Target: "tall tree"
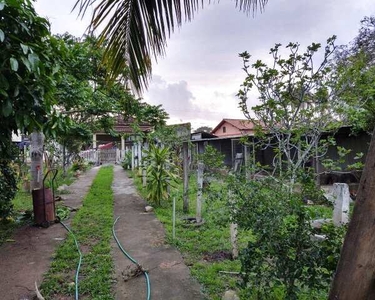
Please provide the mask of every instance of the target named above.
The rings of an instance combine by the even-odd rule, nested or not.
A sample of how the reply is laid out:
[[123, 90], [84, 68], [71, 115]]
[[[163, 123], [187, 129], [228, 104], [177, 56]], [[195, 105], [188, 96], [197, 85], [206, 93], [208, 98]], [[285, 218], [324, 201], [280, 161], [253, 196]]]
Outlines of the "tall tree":
[[[81, 15], [85, 14], [90, 6], [95, 6], [94, 11], [91, 21], [92, 30], [103, 28], [99, 36], [100, 42], [108, 42], [103, 62], [107, 65], [110, 72], [109, 77], [116, 80], [128, 66], [129, 70], [129, 76], [136, 90], [140, 91], [147, 86], [151, 73], [152, 68], [151, 63], [151, 56], [157, 57], [165, 54], [165, 50], [167, 39], [176, 27], [180, 27], [183, 21], [190, 21], [201, 5], [203, 7], [204, 0], [167, 0], [163, 1], [151, 0], [77, 0], [74, 8], [78, 8]], [[269, 0], [236, 0], [235, 3], [240, 9], [247, 13], [255, 13], [259, 8], [261, 11]]]
[[[352, 217], [341, 253], [340, 259], [332, 285], [329, 299], [349, 300], [353, 299], [360, 300], [375, 299], [375, 258], [374, 254], [375, 244], [375, 229], [374, 225], [375, 205], [375, 132], [373, 130], [372, 137], [358, 191]], [[350, 116], [354, 116], [353, 123], [359, 128], [368, 130], [375, 125], [374, 114], [375, 110], [375, 84], [375, 17], [367, 17], [362, 20], [362, 26], [357, 36], [350, 47], [344, 48], [338, 60], [339, 83], [342, 88], [342, 95], [348, 104]]]

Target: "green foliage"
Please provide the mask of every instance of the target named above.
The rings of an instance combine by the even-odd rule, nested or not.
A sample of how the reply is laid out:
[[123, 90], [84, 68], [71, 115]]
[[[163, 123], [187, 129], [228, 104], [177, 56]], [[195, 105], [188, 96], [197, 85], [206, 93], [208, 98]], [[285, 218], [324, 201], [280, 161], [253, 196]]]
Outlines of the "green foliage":
[[[91, 299], [113, 299], [111, 289], [112, 285], [113, 265], [111, 254], [111, 242], [112, 236], [111, 231], [113, 219], [113, 195], [111, 190], [111, 186], [113, 178], [113, 167], [102, 167], [94, 180], [89, 192], [84, 199], [83, 206], [76, 214], [72, 222], [71, 228], [80, 244], [85, 246], [87, 250], [84, 254], [80, 275], [80, 297]], [[59, 246], [56, 252], [50, 269], [44, 277], [44, 280], [41, 286], [41, 293], [48, 299], [55, 299], [59, 294], [59, 297], [72, 297], [74, 294], [74, 285], [69, 284], [74, 281], [74, 276], [78, 259], [78, 255], [72, 236], [68, 235], [67, 239]]]
[[218, 170], [224, 168], [224, 161], [225, 155], [220, 152], [212, 146], [208, 144], [205, 148], [204, 153], [200, 154], [197, 155], [197, 159], [198, 161], [203, 163], [205, 167], [205, 172], [206, 170], [212, 172], [213, 172]]
[[[286, 47], [290, 55], [284, 57], [280, 55], [281, 44], [277, 44], [270, 51], [273, 61], [269, 66], [260, 60], [250, 64], [250, 54], [246, 52], [239, 55], [243, 60], [243, 67], [246, 77], [237, 95], [239, 99], [239, 105], [245, 116], [255, 124], [257, 137], [262, 140], [264, 147], [276, 148], [278, 163], [274, 165], [275, 171], [278, 167], [280, 175], [284, 169], [288, 172], [284, 173], [289, 176], [291, 184], [295, 182], [297, 171], [301, 169], [318, 154], [322, 152], [319, 142], [322, 132], [331, 131], [340, 126], [339, 118], [335, 119], [331, 116], [337, 115], [340, 102], [337, 100], [333, 76], [328, 63], [329, 58], [335, 50], [335, 35], [327, 40], [322, 62], [316, 66], [314, 57], [321, 48], [320, 44], [312, 43], [304, 52], [300, 51], [298, 43], [289, 43]], [[248, 94], [253, 89], [258, 90], [260, 104], [250, 108], [256, 117], [251, 116], [247, 106]]]
[[40, 129], [45, 120], [46, 114], [52, 110], [53, 101], [52, 94], [58, 69], [58, 60], [52, 60], [53, 54], [56, 50], [55, 40], [49, 36], [49, 25], [46, 19], [39, 17], [36, 13], [30, 0], [11, 1], [6, 0], [1, 2], [0, 11], [0, 26], [1, 30], [0, 49], [0, 59], [2, 63], [0, 67], [0, 98], [1, 102], [0, 119], [1, 126], [0, 137], [0, 149], [2, 158], [9, 157], [9, 146], [12, 132], [17, 132], [17, 130], [30, 132], [35, 128]]
[[126, 153], [125, 151], [125, 156], [122, 162], [121, 161], [122, 168], [126, 170], [131, 168], [132, 160], [132, 153], [131, 151], [127, 151]]
[[154, 203], [159, 206], [160, 206], [163, 201], [167, 200], [169, 196], [168, 191], [168, 187], [174, 184], [176, 177], [175, 173], [176, 169], [171, 161], [170, 156], [171, 156], [169, 148], [165, 147], [158, 147], [154, 144], [150, 144], [149, 150], [146, 151], [146, 156], [145, 160], [147, 164], [147, 198]]
[[240, 176], [230, 176], [227, 189], [231, 191], [232, 199], [228, 204], [235, 220], [239, 227], [252, 232], [256, 238], [250, 240], [247, 246], [241, 253], [241, 259], [245, 293], [249, 299], [297, 299], [308, 290], [313, 296], [309, 299], [320, 299], [321, 291], [327, 290], [338, 260], [345, 230], [327, 226], [322, 232], [327, 236], [327, 240], [321, 243], [314, 241], [311, 237], [316, 233], [310, 225], [312, 218], [316, 216], [312, 211], [304, 206], [301, 192], [291, 193], [289, 186], [272, 178], [256, 181], [246, 181]]
[[0, 192], [1, 190], [0, 197], [0, 220], [4, 219], [9, 216], [12, 210], [12, 201], [15, 195], [16, 195], [17, 187], [16, 175], [14, 170], [9, 162], [0, 160]]
[[372, 16], [364, 18], [361, 22], [361, 27], [356, 38], [348, 46], [342, 46], [332, 62], [332, 66], [335, 71], [336, 81], [336, 89], [340, 91], [339, 96], [342, 102], [342, 113], [349, 119], [349, 124], [353, 126], [354, 131], [367, 130], [372, 130], [375, 125], [375, 55], [374, 57], [375, 49], [374, 39], [375, 35], [375, 17]]
[[73, 162], [72, 167], [71, 166], [72, 171], [76, 172], [77, 171], [85, 171], [87, 168], [87, 166], [83, 159], [78, 159]]

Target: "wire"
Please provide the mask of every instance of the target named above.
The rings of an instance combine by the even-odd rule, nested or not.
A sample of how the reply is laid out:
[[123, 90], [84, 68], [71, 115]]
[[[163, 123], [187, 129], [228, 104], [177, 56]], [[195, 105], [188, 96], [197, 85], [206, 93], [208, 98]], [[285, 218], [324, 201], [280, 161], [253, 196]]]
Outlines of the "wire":
[[62, 222], [60, 222], [65, 229], [71, 234], [75, 242], [76, 247], [78, 251], [80, 257], [79, 260], [76, 271], [75, 278], [75, 300], [77, 300], [79, 299], [78, 286], [78, 277], [82, 261], [82, 254], [80, 250], [78, 242], [74, 234], [67, 225], [66, 225]]
[[114, 237], [117, 244], [124, 255], [132, 262], [138, 266], [140, 270], [142, 270], [146, 280], [147, 294], [146, 299], [149, 300], [151, 299], [151, 289], [149, 276], [147, 271], [143, 270], [142, 266], [133, 258], [128, 254], [122, 246], [116, 235], [115, 230], [115, 225], [120, 217], [121, 216], [117, 217], [113, 224], [112, 231]]

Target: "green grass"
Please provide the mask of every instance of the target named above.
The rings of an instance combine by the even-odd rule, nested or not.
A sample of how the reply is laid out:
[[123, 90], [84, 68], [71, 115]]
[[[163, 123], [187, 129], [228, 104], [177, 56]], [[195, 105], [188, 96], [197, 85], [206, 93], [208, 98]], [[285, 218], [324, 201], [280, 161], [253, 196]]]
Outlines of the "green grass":
[[[88, 193], [84, 199], [83, 204], [72, 220], [71, 228], [80, 244], [83, 256], [83, 260], [80, 273], [79, 290], [80, 297], [88, 299], [113, 299], [111, 288], [112, 284], [113, 266], [110, 241], [112, 237], [111, 232], [113, 220], [113, 194], [111, 188], [113, 177], [113, 167], [102, 167], [99, 171]], [[44, 277], [44, 280], [41, 286], [41, 290], [46, 299], [56, 299], [57, 297], [72, 296], [75, 290], [74, 277], [79, 257], [72, 236], [68, 235], [67, 239], [59, 246], [56, 252], [50, 269]]]
[[31, 194], [24, 191], [20, 188], [17, 192], [15, 197], [12, 202], [13, 204], [13, 211], [11, 216], [6, 220], [0, 221], [0, 246], [9, 239], [15, 229], [27, 223], [30, 223], [31, 221], [32, 201]]
[[[181, 251], [185, 262], [190, 268], [192, 276], [197, 279], [200, 284], [207, 299], [219, 300], [227, 289], [236, 289], [237, 285], [240, 281], [240, 277], [231, 275], [218, 273], [221, 271], [240, 272], [240, 260], [233, 260], [225, 259], [221, 261], [208, 261], [206, 257], [217, 252], [228, 253], [231, 251], [229, 225], [227, 222], [222, 223], [216, 215], [226, 213], [221, 204], [222, 203], [204, 201], [202, 207], [202, 216], [205, 221], [204, 225], [199, 227], [191, 226], [185, 226], [181, 218], [185, 215], [182, 210], [182, 185], [179, 181], [177, 189], [171, 191], [171, 198], [169, 202], [164, 203], [162, 207], [155, 208], [156, 217], [163, 223], [165, 229], [168, 242], [176, 247]], [[189, 200], [190, 212], [189, 216], [195, 216], [197, 188], [196, 177], [194, 174], [190, 177], [189, 190]], [[172, 240], [172, 199], [176, 196], [176, 240]], [[142, 181], [136, 171], [129, 174], [134, 180], [134, 181], [141, 196], [145, 199], [146, 193], [142, 186]], [[252, 237], [250, 233], [241, 231], [239, 234], [239, 243], [244, 246], [247, 242]]]

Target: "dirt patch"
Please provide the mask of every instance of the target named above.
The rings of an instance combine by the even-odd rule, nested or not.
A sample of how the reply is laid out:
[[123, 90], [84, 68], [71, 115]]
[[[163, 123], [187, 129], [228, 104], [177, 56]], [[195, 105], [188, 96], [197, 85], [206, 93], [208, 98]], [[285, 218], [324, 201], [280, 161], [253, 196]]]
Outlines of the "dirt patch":
[[223, 250], [219, 250], [209, 253], [205, 253], [203, 257], [203, 260], [209, 262], [217, 262], [227, 260], [232, 260], [232, 254], [228, 251]]

